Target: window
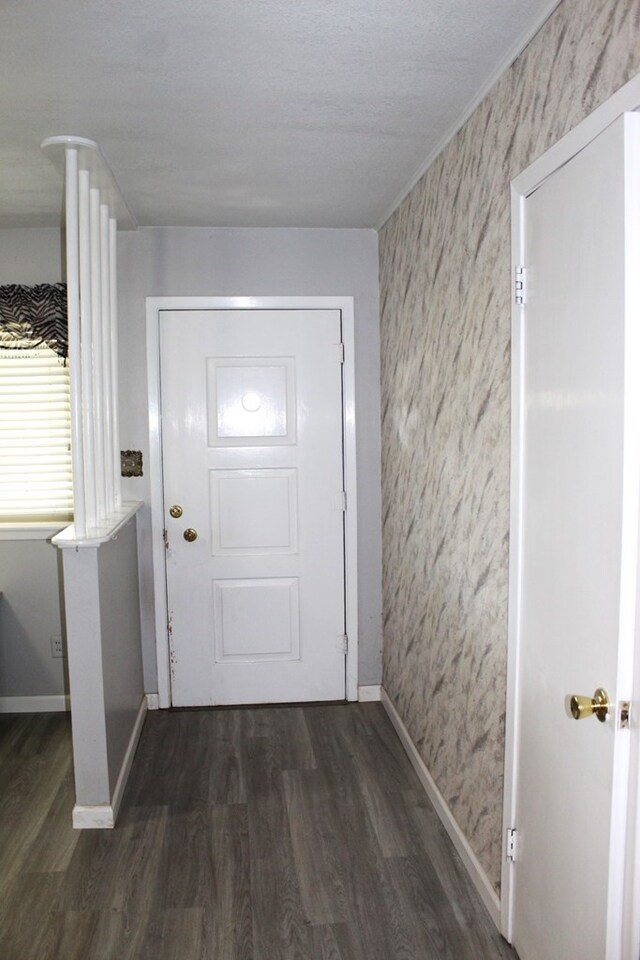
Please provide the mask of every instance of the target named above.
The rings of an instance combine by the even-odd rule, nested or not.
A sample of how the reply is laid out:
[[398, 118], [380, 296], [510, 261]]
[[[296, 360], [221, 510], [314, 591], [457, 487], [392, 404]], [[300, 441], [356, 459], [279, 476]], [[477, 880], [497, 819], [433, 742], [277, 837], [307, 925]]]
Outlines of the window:
[[68, 368], [64, 361], [50, 346], [42, 345], [25, 349], [0, 348], [0, 523], [12, 525], [62, 523], [69, 521], [73, 514], [72, 477], [70, 446], [70, 401]]

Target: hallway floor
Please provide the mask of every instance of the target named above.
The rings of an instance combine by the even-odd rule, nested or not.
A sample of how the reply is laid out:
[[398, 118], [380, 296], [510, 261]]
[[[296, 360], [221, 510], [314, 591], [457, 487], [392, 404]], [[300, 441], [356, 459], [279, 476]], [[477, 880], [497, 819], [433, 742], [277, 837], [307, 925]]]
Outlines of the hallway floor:
[[423, 791], [380, 704], [165, 711], [149, 713], [115, 831], [73, 831], [70, 826], [73, 793], [69, 719], [64, 715], [0, 716], [0, 955], [3, 960], [500, 960], [516, 957], [494, 928]]

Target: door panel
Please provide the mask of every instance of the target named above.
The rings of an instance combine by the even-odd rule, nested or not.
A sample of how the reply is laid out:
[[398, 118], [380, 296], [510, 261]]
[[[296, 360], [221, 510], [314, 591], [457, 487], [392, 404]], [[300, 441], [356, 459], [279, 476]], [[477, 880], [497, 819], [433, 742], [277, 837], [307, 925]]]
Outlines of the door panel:
[[[637, 175], [627, 157], [638, 142], [640, 116], [628, 115], [611, 126], [525, 200], [525, 260], [529, 285], [524, 313], [524, 413], [522, 458], [520, 648], [518, 671], [518, 728], [517, 821], [519, 849], [514, 868], [514, 944], [522, 960], [612, 960], [617, 959], [620, 922], [615, 894], [620, 882], [620, 828], [626, 801], [624, 774], [629, 733], [617, 727], [615, 703], [629, 693], [625, 666], [633, 649], [635, 590], [637, 523], [638, 480], [637, 473], [638, 433], [628, 401], [629, 329], [638, 322], [628, 303], [628, 269], [628, 231], [640, 223], [639, 210], [629, 208], [628, 177]], [[597, 687], [605, 687], [614, 706], [606, 723], [593, 717], [575, 722], [568, 713], [568, 694], [592, 695]]]
[[228, 359], [219, 357], [207, 360], [207, 385], [209, 440], [210, 446], [260, 446], [276, 444], [292, 444], [296, 442], [296, 412], [294, 408], [294, 389], [295, 367], [293, 358], [239, 358]]
[[[260, 579], [254, 578], [245, 580], [231, 580], [213, 581], [213, 605], [215, 620], [214, 626], [216, 641], [215, 662], [220, 663], [231, 660], [248, 662], [275, 660], [299, 660], [300, 653], [299, 620], [299, 594], [297, 578], [280, 578]], [[260, 627], [259, 631], [254, 628], [257, 622]]]
[[297, 469], [268, 469], [261, 470], [218, 470], [210, 472], [212, 554], [219, 556], [226, 554], [257, 555], [279, 553], [296, 554], [298, 541], [297, 495]]
[[[341, 494], [343, 485], [341, 329], [339, 310], [201, 310], [162, 312], [160, 321], [165, 522], [167, 533], [167, 583], [170, 618], [172, 702], [176, 705], [251, 703], [345, 698], [344, 517]], [[190, 527], [198, 536], [189, 543], [182, 535]], [[182, 507], [181, 517], [171, 516], [171, 505]]]

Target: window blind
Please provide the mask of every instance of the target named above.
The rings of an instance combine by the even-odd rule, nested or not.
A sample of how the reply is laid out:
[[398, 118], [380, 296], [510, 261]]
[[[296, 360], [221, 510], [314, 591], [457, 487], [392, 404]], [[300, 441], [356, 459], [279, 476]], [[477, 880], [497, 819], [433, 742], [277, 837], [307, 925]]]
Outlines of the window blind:
[[68, 521], [73, 517], [73, 502], [70, 442], [70, 400], [68, 368], [52, 349], [44, 345], [27, 350], [0, 348], [0, 522], [16, 524], [24, 523]]

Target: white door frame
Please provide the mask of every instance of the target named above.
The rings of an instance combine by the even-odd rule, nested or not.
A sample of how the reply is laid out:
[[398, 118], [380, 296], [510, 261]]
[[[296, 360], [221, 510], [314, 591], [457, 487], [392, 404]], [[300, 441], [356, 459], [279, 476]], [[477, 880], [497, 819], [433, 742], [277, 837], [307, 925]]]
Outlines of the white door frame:
[[[518, 770], [518, 664], [520, 645], [520, 633], [522, 553], [522, 503], [524, 416], [524, 338], [523, 333], [524, 311], [516, 301], [516, 269], [524, 263], [524, 202], [546, 179], [583, 149], [623, 113], [640, 110], [640, 73], [630, 81], [527, 168], [511, 182], [511, 275], [512, 279], [511, 350], [512, 377], [511, 386], [511, 455], [508, 649], [503, 820], [504, 829], [501, 880], [501, 932], [510, 942], [512, 938], [513, 914], [512, 864], [507, 860], [507, 829], [516, 826], [516, 785]], [[624, 900], [624, 946], [621, 960], [637, 960], [640, 941], [640, 734], [637, 715], [632, 725], [632, 764], [626, 838], [626, 889], [619, 894]], [[633, 707], [640, 714], [640, 638], [637, 634]], [[623, 824], [617, 835], [618, 846], [625, 848], [625, 832]], [[614, 830], [612, 844], [617, 843]]]
[[165, 546], [163, 538], [164, 522], [160, 378], [160, 311], [228, 310], [340, 310], [342, 319], [342, 334], [345, 356], [343, 367], [343, 399], [342, 403], [345, 483], [348, 508], [345, 517], [345, 607], [346, 629], [349, 640], [346, 661], [346, 696], [348, 701], [356, 701], [358, 696], [357, 495], [355, 398], [354, 313], [353, 297], [150, 297], [146, 298], [148, 403], [149, 417], [149, 464], [155, 622], [159, 707], [171, 707], [170, 669], [167, 625], [168, 619]]

